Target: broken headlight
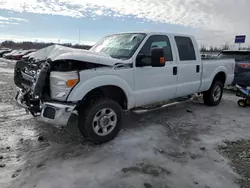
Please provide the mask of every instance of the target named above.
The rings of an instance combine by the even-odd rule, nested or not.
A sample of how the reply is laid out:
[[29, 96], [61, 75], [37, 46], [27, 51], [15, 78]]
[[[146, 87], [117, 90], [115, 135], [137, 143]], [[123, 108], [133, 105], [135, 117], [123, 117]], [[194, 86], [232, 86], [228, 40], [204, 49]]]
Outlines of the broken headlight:
[[79, 76], [77, 71], [71, 71], [69, 72], [51, 72], [50, 75], [50, 95], [52, 99], [62, 101], [66, 101], [67, 98], [72, 88], [77, 84], [79, 80]]

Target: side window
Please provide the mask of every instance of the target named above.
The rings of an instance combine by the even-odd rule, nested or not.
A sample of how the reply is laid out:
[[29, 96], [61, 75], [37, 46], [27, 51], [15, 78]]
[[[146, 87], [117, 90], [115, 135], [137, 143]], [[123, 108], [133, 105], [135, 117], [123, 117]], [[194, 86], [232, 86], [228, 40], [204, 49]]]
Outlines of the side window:
[[194, 47], [192, 41], [189, 37], [176, 36], [175, 39], [178, 50], [180, 61], [183, 61], [196, 60], [195, 52]]
[[151, 52], [151, 48], [154, 48], [159, 47], [164, 49], [165, 55], [165, 60], [168, 61], [173, 61], [173, 59], [171, 47], [170, 42], [168, 37], [164, 35], [154, 35], [149, 37], [144, 45], [140, 51], [139, 54], [148, 55], [150, 55]]

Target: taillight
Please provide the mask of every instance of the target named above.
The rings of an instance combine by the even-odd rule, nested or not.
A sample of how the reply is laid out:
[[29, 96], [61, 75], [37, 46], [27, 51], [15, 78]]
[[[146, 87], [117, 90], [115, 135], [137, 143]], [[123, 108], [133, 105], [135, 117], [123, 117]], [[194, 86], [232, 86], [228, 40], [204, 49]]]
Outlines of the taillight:
[[248, 63], [238, 63], [238, 67], [239, 66], [243, 68], [250, 68], [250, 64]]

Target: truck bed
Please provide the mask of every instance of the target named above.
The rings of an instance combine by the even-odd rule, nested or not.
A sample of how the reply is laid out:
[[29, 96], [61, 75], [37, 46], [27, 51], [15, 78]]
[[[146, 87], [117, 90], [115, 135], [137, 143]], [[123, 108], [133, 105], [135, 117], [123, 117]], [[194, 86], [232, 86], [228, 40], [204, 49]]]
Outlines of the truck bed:
[[225, 72], [227, 76], [226, 75], [225, 85], [228, 85], [232, 83], [234, 78], [235, 59], [216, 59], [212, 58], [210, 59], [202, 60], [202, 69], [201, 86], [199, 91], [201, 92], [203, 91], [207, 91], [209, 88], [213, 79], [218, 72], [220, 71]]

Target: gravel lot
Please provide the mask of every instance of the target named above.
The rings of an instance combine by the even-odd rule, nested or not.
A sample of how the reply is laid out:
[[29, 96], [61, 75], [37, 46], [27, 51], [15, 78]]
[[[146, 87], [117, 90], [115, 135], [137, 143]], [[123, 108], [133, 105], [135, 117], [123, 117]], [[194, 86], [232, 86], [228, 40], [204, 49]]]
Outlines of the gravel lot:
[[241, 186], [250, 187], [249, 179], [250, 175], [248, 171], [249, 161], [249, 142], [242, 139], [250, 139], [250, 131], [249, 120], [250, 108], [241, 108], [237, 106], [238, 98], [229, 92], [225, 92], [222, 103], [217, 107], [210, 107], [204, 106], [199, 98], [157, 111], [140, 114], [129, 113], [125, 115], [124, 128], [115, 140], [98, 147], [84, 141], [78, 131], [76, 117], [72, 118], [69, 126], [63, 129], [59, 129], [49, 125], [36, 122], [24, 110], [17, 107], [13, 101], [15, 90], [13, 79], [13, 73], [14, 61], [0, 59], [0, 188], [21, 188], [100, 188], [193, 188], [236, 188]]
[[249, 168], [250, 170], [250, 140], [238, 140], [240, 141], [225, 142], [226, 145], [222, 146], [219, 147], [220, 152], [231, 160], [231, 164], [234, 171], [238, 173], [241, 176], [235, 181], [241, 185], [241, 188], [249, 188], [250, 186], [250, 173]]

